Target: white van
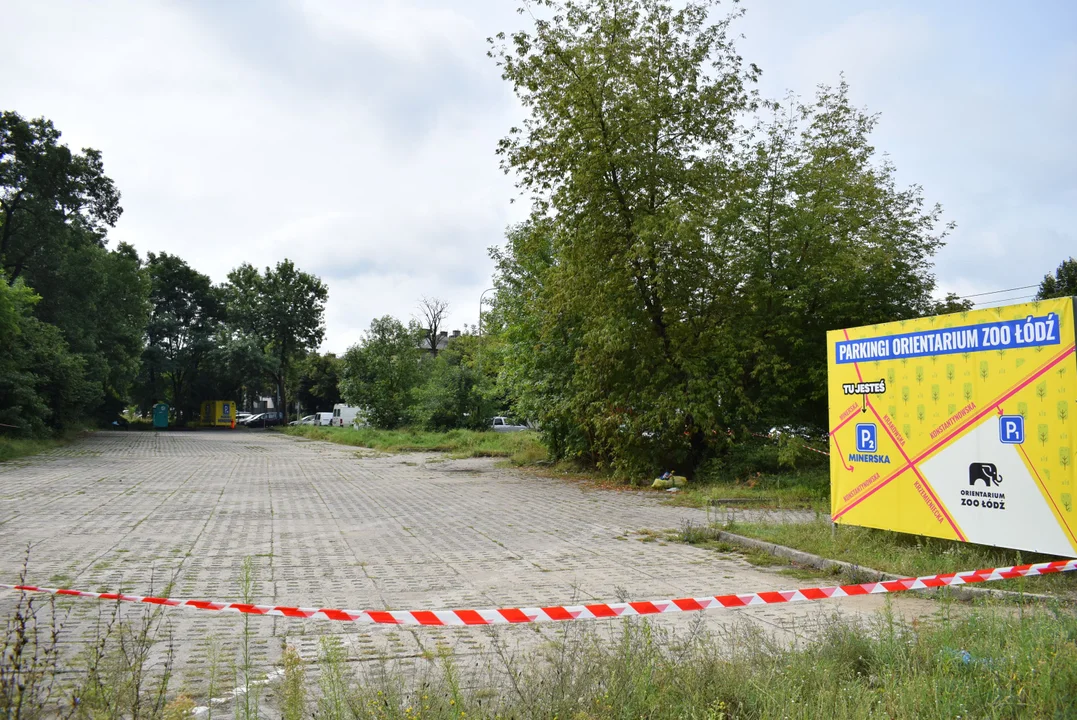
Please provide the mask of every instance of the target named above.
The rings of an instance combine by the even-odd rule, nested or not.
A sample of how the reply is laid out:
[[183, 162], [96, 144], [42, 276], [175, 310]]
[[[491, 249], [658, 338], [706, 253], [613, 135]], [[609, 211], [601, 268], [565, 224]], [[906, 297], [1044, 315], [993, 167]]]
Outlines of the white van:
[[314, 417], [313, 424], [316, 426], [328, 426], [332, 425], [332, 421], [335, 413], [329, 412], [317, 412]]
[[336, 427], [343, 427], [352, 425], [360, 411], [360, 408], [340, 403], [334, 405], [331, 422], [330, 425]]

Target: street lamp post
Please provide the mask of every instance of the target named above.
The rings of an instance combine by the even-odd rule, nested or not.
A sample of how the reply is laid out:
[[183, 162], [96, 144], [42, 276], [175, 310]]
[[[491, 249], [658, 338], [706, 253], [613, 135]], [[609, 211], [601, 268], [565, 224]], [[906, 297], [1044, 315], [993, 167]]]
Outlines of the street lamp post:
[[[483, 300], [487, 292], [496, 290], [496, 288], [488, 288], [482, 292], [480, 296], [478, 324], [478, 335], [481, 339], [482, 331], [482, 314]], [[478, 339], [476, 348], [477, 352], [477, 359], [480, 381], [483, 376], [482, 340]], [[482, 399], [479, 402], [478, 414], [483, 415]]]
[[485, 294], [491, 291], [495, 291], [497, 289], [492, 287], [484, 290], [480, 296], [479, 310], [478, 325], [478, 334], [482, 336], [482, 313], [483, 301]]

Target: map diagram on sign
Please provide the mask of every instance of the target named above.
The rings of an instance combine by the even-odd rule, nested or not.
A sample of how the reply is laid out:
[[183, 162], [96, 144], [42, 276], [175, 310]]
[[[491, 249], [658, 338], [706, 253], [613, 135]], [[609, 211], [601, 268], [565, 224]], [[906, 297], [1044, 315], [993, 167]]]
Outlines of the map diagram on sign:
[[836, 522], [1073, 557], [1077, 557], [1077, 518], [1073, 510], [1073, 485], [1077, 475], [1072, 456], [1077, 390], [1073, 297], [828, 332], [829, 429], [831, 450], [831, 515]]

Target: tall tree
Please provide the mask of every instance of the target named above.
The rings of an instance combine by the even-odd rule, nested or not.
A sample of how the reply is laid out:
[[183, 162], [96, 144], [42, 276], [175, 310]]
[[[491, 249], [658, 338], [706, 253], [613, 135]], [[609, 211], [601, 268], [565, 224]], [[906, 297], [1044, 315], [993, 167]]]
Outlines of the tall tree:
[[939, 305], [932, 298], [935, 285], [931, 260], [951, 226], [941, 224], [941, 206], [925, 206], [920, 187], [898, 188], [891, 162], [876, 160], [870, 136], [879, 119], [852, 106], [844, 81], [836, 88], [821, 86], [812, 104], [791, 99], [782, 106], [773, 105], [774, 119], [760, 124], [743, 164], [744, 187], [739, 193], [737, 221], [728, 226], [735, 235], [735, 260], [727, 264], [740, 279], [731, 289], [729, 327], [735, 364], [737, 396], [723, 396], [742, 422], [822, 427], [826, 413], [826, 330], [912, 318], [935, 313]]
[[334, 405], [341, 401], [339, 386], [342, 361], [331, 353], [323, 355], [316, 353], [310, 353], [300, 362], [297, 381], [296, 398], [306, 412], [331, 411]]
[[274, 365], [273, 359], [265, 354], [261, 339], [234, 327], [226, 322], [218, 329], [213, 348], [207, 356], [205, 365], [213, 370], [200, 375], [195, 391], [203, 398], [234, 399], [243, 406], [251, 407], [256, 400], [274, 391], [269, 383]]
[[[495, 284], [498, 289], [492, 309], [485, 317], [484, 338], [497, 338], [498, 360], [495, 365], [504, 394], [511, 397], [517, 413], [540, 423], [545, 443], [554, 457], [594, 461], [591, 425], [576, 403], [575, 382], [577, 365], [574, 359], [583, 342], [581, 312], [558, 300], [558, 243], [553, 239], [558, 230], [550, 219], [534, 218], [509, 229], [506, 248], [491, 248], [496, 267]], [[484, 355], [484, 367], [490, 365]]]
[[46, 119], [25, 120], [13, 112], [0, 113], [0, 265], [9, 284], [24, 281], [39, 298], [32, 306], [36, 318], [60, 330], [68, 350], [80, 357], [86, 391], [82, 408], [65, 408], [64, 417], [97, 415], [105, 419], [123, 406], [137, 370], [146, 318], [148, 283], [135, 250], [121, 243], [114, 251], [106, 248], [106, 232], [120, 218], [119, 193], [104, 172], [101, 154], [91, 148], [75, 154], [60, 142], [60, 132]]
[[[189, 264], [176, 255], [149, 253], [146, 266], [151, 284], [150, 298], [152, 310], [146, 330], [147, 345], [143, 355], [144, 403], [166, 398], [176, 411], [179, 422], [185, 422], [198, 415], [201, 398], [192, 390], [201, 374], [212, 370], [206, 367], [207, 357], [215, 348], [219, 326], [224, 312], [222, 292], [214, 287], [209, 277], [191, 268]], [[164, 397], [153, 398], [154, 393], [165, 391]]]
[[229, 273], [230, 288], [228, 293], [230, 321], [261, 340], [266, 355], [273, 359], [270, 372], [280, 398], [282, 410], [288, 408], [287, 383], [291, 366], [295, 358], [317, 347], [324, 337], [324, 311], [329, 289], [317, 276], [298, 270], [290, 260], [286, 259], [260, 273], [250, 264], [244, 264]]
[[344, 401], [350, 405], [363, 407], [374, 427], [391, 429], [405, 425], [413, 419], [412, 412], [415, 392], [422, 378], [423, 368], [420, 345], [424, 332], [414, 320], [407, 327], [391, 316], [373, 319], [369, 329], [358, 344], [350, 347], [343, 359], [340, 388]]
[[515, 33], [508, 44], [500, 35], [492, 53], [531, 116], [499, 144], [505, 171], [514, 171], [533, 201], [533, 228], [549, 224], [555, 270], [547, 275], [549, 304], [536, 311], [545, 315], [543, 335], [556, 336], [564, 319], [579, 323], [566, 331], [576, 339], [567, 413], [542, 427], [580, 427], [593, 459], [626, 468], [684, 457], [688, 437], [717, 422], [717, 376], [705, 362], [714, 356], [715, 327], [733, 282], [733, 272], [724, 265], [729, 235], [723, 231], [737, 181], [730, 155], [741, 113], [755, 104], [749, 86], [759, 73], [737, 55], [728, 31], [732, 17], [709, 24], [710, 2], [691, 2], [678, 11], [657, 0], [599, 0], [587, 3], [545, 3], [553, 18], [536, 20], [534, 32]]
[[483, 429], [488, 427], [491, 416], [504, 407], [496, 404], [504, 401], [496, 385], [496, 358], [491, 356], [492, 336], [465, 334], [457, 338], [442, 352], [428, 363], [423, 382], [415, 390], [414, 419], [427, 429], [443, 431], [458, 428]]
[[812, 105], [798, 104], [771, 123], [753, 124], [752, 114], [764, 107], [751, 88], [760, 71], [737, 54], [730, 29], [736, 14], [712, 22], [713, 2], [687, 2], [679, 10], [660, 0], [596, 0], [562, 4], [551, 0], [533, 30], [495, 39], [491, 53], [530, 114], [499, 146], [504, 167], [532, 197], [532, 218], [511, 232], [507, 248], [494, 252], [498, 267], [498, 303], [508, 344], [503, 375], [512, 380], [522, 407], [535, 410], [555, 453], [580, 454], [628, 473], [674, 466], [690, 469], [725, 444], [729, 429], [752, 429], [778, 419], [822, 423], [820, 372], [825, 373], [824, 329], [919, 314], [933, 307], [930, 258], [942, 241], [938, 208], [924, 208], [920, 188], [897, 189], [890, 165], [875, 160], [867, 140], [876, 119], [850, 107], [845, 86], [823, 89]]
[[424, 296], [419, 304], [420, 320], [424, 333], [426, 347], [435, 358], [439, 351], [438, 345], [440, 333], [448, 314], [449, 303], [435, 298], [428, 298]]
[[[114, 226], [123, 211], [119, 203], [120, 195], [112, 180], [104, 175], [101, 152], [88, 148], [78, 155], [59, 142], [61, 134], [50, 121], [40, 118], [27, 121], [15, 112], [0, 112], [0, 264], [10, 285], [19, 279], [27, 268], [60, 252], [64, 246], [86, 242], [103, 245], [106, 229]], [[72, 227], [82, 232], [67, 233]]]
[[49, 428], [60, 428], [77, 424], [86, 405], [93, 401], [92, 390], [85, 381], [84, 359], [70, 352], [61, 332], [57, 328], [34, 317], [33, 306], [41, 299], [20, 280], [9, 286], [0, 272], [0, 359], [0, 423], [31, 434], [41, 434]]
[[1036, 296], [1038, 300], [1061, 297], [1077, 296], [1077, 259], [1071, 257], [1061, 263], [1053, 274], [1049, 272], [1041, 282]]

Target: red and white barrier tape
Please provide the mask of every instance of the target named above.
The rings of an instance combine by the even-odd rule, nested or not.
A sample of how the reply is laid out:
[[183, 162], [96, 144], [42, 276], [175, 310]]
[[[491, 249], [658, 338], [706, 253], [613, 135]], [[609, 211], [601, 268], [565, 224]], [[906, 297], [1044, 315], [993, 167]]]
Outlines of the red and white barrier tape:
[[137, 596], [114, 593], [100, 593], [23, 585], [0, 584], [0, 589], [176, 607], [184, 607], [213, 612], [233, 612], [296, 618], [317, 618], [340, 621], [381, 624], [442, 626], [510, 624], [623, 617], [807, 601], [960, 585], [1072, 571], [1077, 570], [1077, 559], [1018, 566], [952, 573], [863, 584], [694, 598], [669, 599], [637, 602], [530, 608], [507, 608], [487, 609], [384, 611], [274, 606]]

